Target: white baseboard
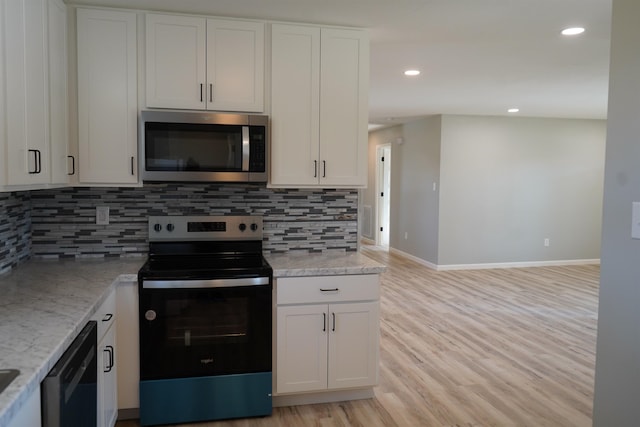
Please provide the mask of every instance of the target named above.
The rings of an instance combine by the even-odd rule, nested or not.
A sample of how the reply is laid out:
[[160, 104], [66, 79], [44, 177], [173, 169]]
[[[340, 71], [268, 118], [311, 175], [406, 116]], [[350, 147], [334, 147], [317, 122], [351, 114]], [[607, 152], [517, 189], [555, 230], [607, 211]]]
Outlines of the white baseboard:
[[410, 254], [391, 247], [390, 246], [389, 251], [390, 253], [398, 255], [404, 257], [420, 264], [434, 270], [438, 270], [438, 266], [437, 265], [430, 262], [417, 257]]
[[375, 246], [376, 244], [375, 240], [373, 240], [369, 238], [363, 236], [362, 238], [361, 236], [361, 243], [367, 245]]
[[461, 264], [453, 264], [441, 265], [435, 264], [394, 248], [389, 248], [390, 252], [406, 258], [432, 269], [438, 271], [464, 270], [487, 269], [516, 268], [535, 267], [556, 266], [587, 265], [600, 264], [600, 259], [557, 260], [543, 261], [519, 262], [491, 263]]
[[600, 259], [581, 259], [579, 260], [558, 260], [542, 261], [520, 262], [492, 263], [468, 264], [460, 264], [438, 265], [437, 270], [440, 271], [463, 270], [480, 269], [493, 269], [516, 268], [536, 267], [557, 266], [584, 265], [600, 264]]

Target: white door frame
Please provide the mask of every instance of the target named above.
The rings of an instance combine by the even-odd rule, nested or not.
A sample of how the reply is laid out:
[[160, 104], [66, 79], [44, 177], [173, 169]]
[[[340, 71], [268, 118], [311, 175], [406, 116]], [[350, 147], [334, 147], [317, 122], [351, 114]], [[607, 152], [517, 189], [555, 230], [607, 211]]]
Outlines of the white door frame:
[[[391, 151], [392, 143], [378, 145], [376, 148], [376, 188], [375, 199], [376, 203], [375, 216], [376, 217], [375, 240], [377, 246], [389, 247], [390, 242], [389, 230], [390, 228], [390, 179]], [[380, 194], [384, 192], [384, 202]], [[384, 156], [384, 163], [380, 160]], [[382, 226], [385, 231], [380, 231]]]

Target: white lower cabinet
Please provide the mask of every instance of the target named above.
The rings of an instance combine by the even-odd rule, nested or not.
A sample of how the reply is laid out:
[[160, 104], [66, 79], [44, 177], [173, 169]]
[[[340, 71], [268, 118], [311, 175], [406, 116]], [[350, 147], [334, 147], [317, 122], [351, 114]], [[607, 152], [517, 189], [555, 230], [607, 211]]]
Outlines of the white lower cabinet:
[[116, 329], [115, 325], [116, 303], [116, 295], [113, 291], [97, 312], [94, 318], [98, 323], [98, 362], [97, 385], [97, 427], [112, 427], [115, 425], [117, 416], [117, 382], [116, 359]]
[[378, 382], [379, 340], [379, 275], [355, 275], [344, 276], [280, 278], [276, 280], [276, 335], [276, 392], [280, 394], [370, 387]]

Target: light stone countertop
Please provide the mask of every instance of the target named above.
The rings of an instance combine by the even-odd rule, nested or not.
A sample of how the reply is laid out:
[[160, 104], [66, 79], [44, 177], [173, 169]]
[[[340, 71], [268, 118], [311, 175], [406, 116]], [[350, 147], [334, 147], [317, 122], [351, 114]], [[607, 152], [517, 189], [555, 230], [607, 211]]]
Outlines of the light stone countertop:
[[334, 253], [299, 253], [277, 254], [265, 254], [265, 257], [273, 269], [273, 278], [284, 277], [339, 275], [374, 274], [382, 273], [386, 270], [386, 266], [375, 261], [359, 252], [338, 252]]
[[0, 276], [0, 369], [18, 369], [21, 373], [0, 395], [0, 427], [6, 427], [32, 393], [38, 389], [40, 383], [119, 281], [137, 281], [137, 272], [144, 262], [144, 258], [102, 259], [73, 260], [31, 260], [19, 266], [10, 273]]

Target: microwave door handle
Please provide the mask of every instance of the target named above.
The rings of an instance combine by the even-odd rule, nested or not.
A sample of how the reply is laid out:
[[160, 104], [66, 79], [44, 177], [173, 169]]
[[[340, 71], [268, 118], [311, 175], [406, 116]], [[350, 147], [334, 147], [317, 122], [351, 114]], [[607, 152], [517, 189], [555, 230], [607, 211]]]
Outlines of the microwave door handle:
[[242, 171], [249, 171], [250, 148], [249, 131], [249, 126], [243, 126], [242, 129]]

